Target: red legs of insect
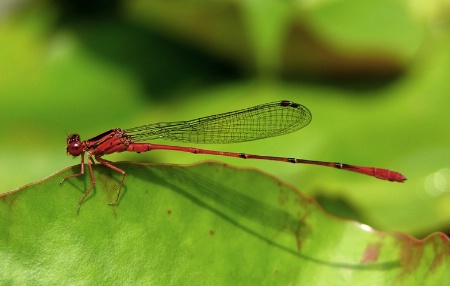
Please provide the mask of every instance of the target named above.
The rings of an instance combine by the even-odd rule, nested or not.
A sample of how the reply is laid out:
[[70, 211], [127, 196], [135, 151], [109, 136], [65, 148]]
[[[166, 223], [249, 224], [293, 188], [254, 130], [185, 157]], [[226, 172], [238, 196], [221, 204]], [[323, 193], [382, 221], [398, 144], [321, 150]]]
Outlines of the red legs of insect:
[[95, 156], [95, 159], [103, 165], [104, 165], [122, 174], [123, 176], [120, 185], [118, 189], [117, 196], [115, 202], [107, 203], [112, 206], [114, 205], [117, 205], [122, 187], [126, 176], [126, 172], [123, 170], [113, 165], [112, 162], [102, 158], [99, 156]]
[[81, 172], [79, 173], [70, 175], [65, 177], [61, 180], [60, 185], [62, 185], [65, 180], [71, 178], [80, 176], [84, 174], [84, 154], [81, 154]]
[[[115, 202], [108, 203], [110, 205], [117, 205], [119, 198], [121, 189], [125, 179], [126, 174], [124, 170], [116, 167], [110, 161], [103, 159], [99, 156], [95, 155], [95, 159], [100, 163], [122, 174], [123, 176], [121, 183], [118, 190], [117, 196]], [[85, 193], [79, 202], [77, 210], [78, 215], [80, 210], [81, 205], [85, 199], [89, 194], [94, 187], [96, 183], [92, 168], [93, 163], [95, 166], [95, 163], [92, 157], [92, 154], [88, 153], [88, 158], [87, 162], [89, 171], [91, 178], [91, 185], [89, 189]], [[84, 153], [81, 156], [81, 169], [80, 173], [70, 175], [64, 178], [60, 183], [60, 186], [67, 179], [80, 176], [84, 174]]]
[[[91, 185], [90, 187], [85, 193], [81, 199], [78, 204], [77, 213], [78, 214], [79, 214], [80, 208], [82, 203], [86, 197], [88, 195], [95, 185], [95, 178], [93, 175], [92, 167], [91, 164], [95, 164], [95, 163], [92, 158], [92, 154], [88, 154], [88, 166], [91, 177]], [[70, 178], [76, 177], [80, 176], [84, 174], [84, 154], [85, 153], [81, 154], [81, 169], [80, 173], [75, 174], [67, 176], [60, 182], [60, 186], [66, 180]]]

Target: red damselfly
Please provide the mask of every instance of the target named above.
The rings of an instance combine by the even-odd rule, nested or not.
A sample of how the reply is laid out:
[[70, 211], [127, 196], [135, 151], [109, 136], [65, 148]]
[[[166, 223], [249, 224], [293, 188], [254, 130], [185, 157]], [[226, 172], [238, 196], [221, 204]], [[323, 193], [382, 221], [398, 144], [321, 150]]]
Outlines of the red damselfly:
[[148, 143], [149, 140], [164, 139], [173, 141], [193, 143], [232, 143], [256, 140], [290, 133], [298, 130], [308, 125], [311, 120], [311, 113], [305, 106], [291, 101], [283, 100], [264, 104], [245, 109], [208, 116], [192, 120], [175, 122], [163, 122], [126, 129], [112, 129], [90, 139], [81, 142], [79, 134], [70, 134], [67, 139], [67, 154], [74, 156], [81, 156], [81, 172], [65, 177], [61, 183], [66, 179], [84, 175], [84, 154], [87, 153], [87, 163], [92, 183], [79, 202], [78, 212], [83, 201], [94, 187], [96, 183], [91, 164], [95, 164], [93, 157], [100, 163], [122, 174], [122, 179], [119, 186], [116, 200], [113, 204], [117, 204], [126, 175], [125, 171], [117, 167], [110, 161], [103, 159], [101, 156], [118, 152], [130, 151], [139, 153], [154, 150], [168, 150], [202, 154], [225, 156], [247, 159], [257, 159], [325, 166], [364, 174], [388, 181], [403, 182], [407, 179], [401, 173], [379, 168], [358, 166], [333, 162], [327, 162], [283, 157], [279, 157], [232, 152], [219, 151], [188, 147]]

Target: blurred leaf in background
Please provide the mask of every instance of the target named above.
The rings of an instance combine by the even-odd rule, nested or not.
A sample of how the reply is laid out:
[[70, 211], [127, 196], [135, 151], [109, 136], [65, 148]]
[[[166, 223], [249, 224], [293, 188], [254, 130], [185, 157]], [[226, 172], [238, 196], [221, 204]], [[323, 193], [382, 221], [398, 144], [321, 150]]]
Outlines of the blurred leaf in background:
[[[402, 172], [409, 178], [405, 184], [393, 184], [349, 173], [317, 167], [227, 159], [220, 160], [234, 165], [251, 166], [265, 171], [320, 199], [322, 205], [344, 217], [353, 218], [379, 229], [403, 231], [421, 238], [434, 231], [450, 231], [450, 170], [449, 100], [450, 44], [448, 15], [450, 8], [446, 1], [423, 3], [404, 1], [265, 1], [32, 1], [10, 6], [1, 13], [0, 36], [0, 72], [1, 192], [5, 192], [42, 178], [67, 166], [80, 162], [65, 155], [65, 139], [69, 133], [79, 133], [83, 140], [115, 127], [126, 128], [153, 122], [183, 120], [247, 107], [276, 100], [287, 99], [304, 104], [312, 111], [313, 119], [309, 127], [298, 133], [250, 143], [201, 147], [223, 150], [331, 161], [386, 168]], [[187, 163], [214, 158], [169, 152], [152, 152], [148, 154], [120, 154], [107, 157], [111, 160], [127, 160], [151, 162]]]

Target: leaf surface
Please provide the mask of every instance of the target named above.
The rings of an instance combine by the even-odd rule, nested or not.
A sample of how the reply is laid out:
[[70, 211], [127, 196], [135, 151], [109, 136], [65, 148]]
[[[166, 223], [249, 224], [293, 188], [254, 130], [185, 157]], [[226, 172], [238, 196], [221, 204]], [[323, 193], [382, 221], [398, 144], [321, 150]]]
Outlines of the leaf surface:
[[102, 166], [94, 166], [97, 185], [84, 202], [77, 216], [77, 204], [90, 183], [89, 174], [68, 180], [60, 187], [59, 183], [65, 177], [79, 171], [79, 165], [64, 170], [40, 182], [0, 196], [0, 282], [16, 284], [48, 284], [53, 282], [88, 284], [141, 284], [265, 285], [269, 284], [324, 285], [409, 285], [419, 282], [423, 285], [443, 285], [449, 281], [450, 245], [448, 237], [437, 233], [421, 241], [402, 234], [378, 232], [365, 225], [339, 219], [326, 214], [313, 199], [306, 197], [296, 190], [269, 176], [254, 170], [232, 168], [222, 164], [207, 162], [194, 165], [157, 165], [122, 163], [115, 164], [126, 171], [127, 175], [118, 206], [107, 206], [116, 199], [116, 189], [121, 179], [120, 174]]

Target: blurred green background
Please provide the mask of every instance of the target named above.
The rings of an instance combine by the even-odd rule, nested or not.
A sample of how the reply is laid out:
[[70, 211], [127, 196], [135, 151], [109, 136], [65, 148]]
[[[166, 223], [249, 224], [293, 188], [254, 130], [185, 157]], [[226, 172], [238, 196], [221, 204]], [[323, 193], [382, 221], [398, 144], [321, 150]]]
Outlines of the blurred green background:
[[278, 1], [272, 0], [226, 1], [6, 1], [0, 8], [0, 131], [1, 136], [0, 193], [6, 192], [39, 180], [70, 165], [79, 164], [79, 158], [73, 159], [65, 154], [67, 134], [79, 133], [84, 140], [116, 127], [126, 128], [153, 122], [184, 120], [247, 107], [276, 100], [286, 99], [305, 104], [313, 114], [311, 125], [294, 134], [254, 142], [226, 145], [203, 145], [204, 148], [337, 162], [386, 168], [402, 172], [409, 179], [403, 184], [386, 182], [358, 174], [319, 167], [186, 154], [162, 151], [137, 155], [133, 153], [111, 155], [106, 159], [172, 163], [190, 163], [206, 160], [219, 160], [233, 165], [259, 169], [317, 198], [324, 208], [340, 216], [359, 220], [381, 230], [403, 231], [421, 238], [434, 231], [450, 232], [450, 136], [448, 128], [450, 121], [450, 4], [446, 1], [371, 0]]

